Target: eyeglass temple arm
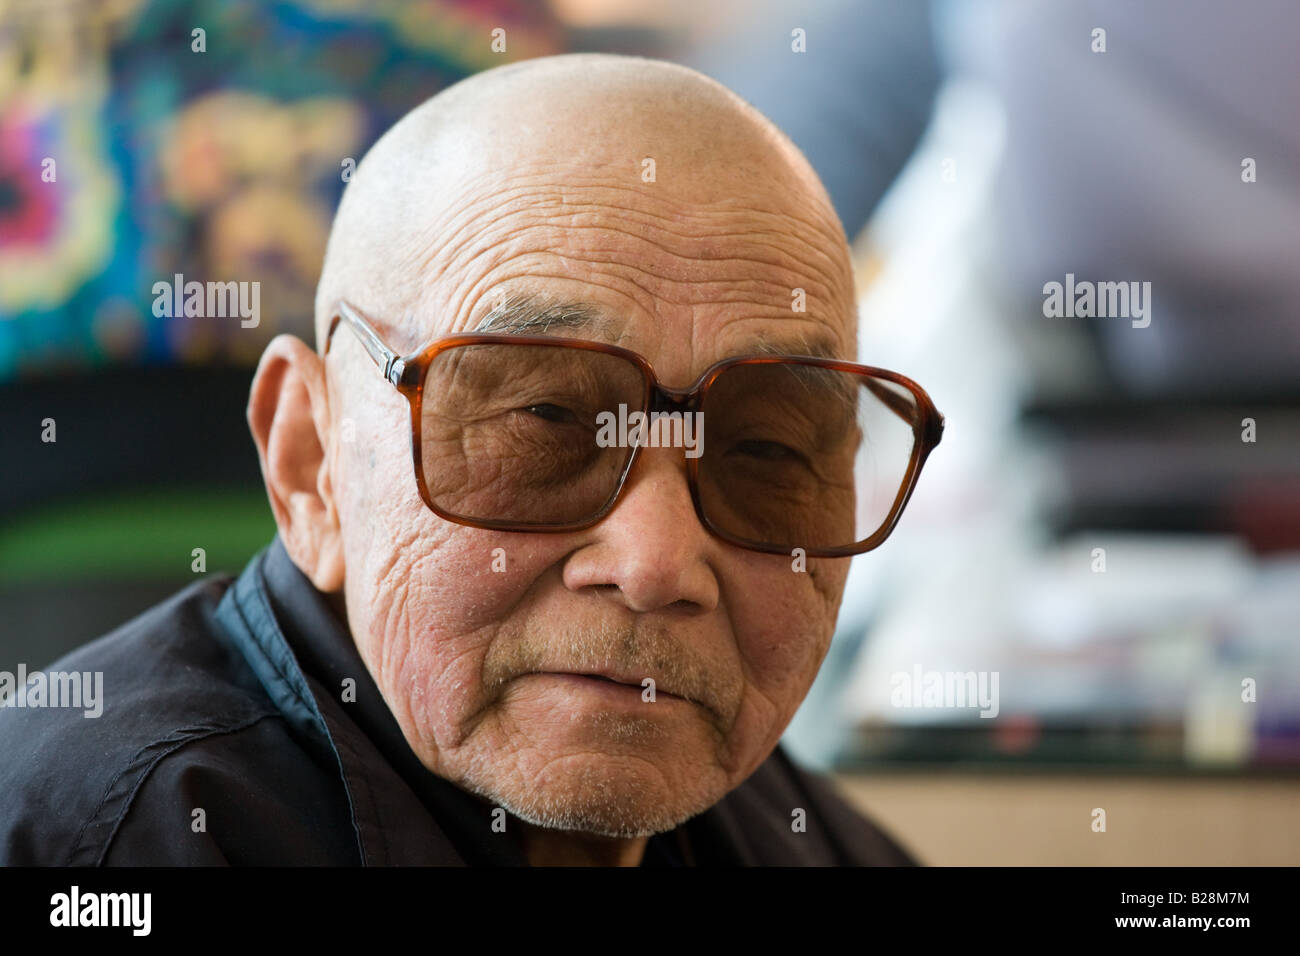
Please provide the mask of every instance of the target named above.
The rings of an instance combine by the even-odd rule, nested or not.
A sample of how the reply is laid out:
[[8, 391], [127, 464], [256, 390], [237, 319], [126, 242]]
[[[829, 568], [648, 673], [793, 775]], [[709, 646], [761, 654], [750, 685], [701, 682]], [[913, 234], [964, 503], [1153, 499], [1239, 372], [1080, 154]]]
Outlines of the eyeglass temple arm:
[[[877, 382], [868, 379], [865, 384], [878, 398], [915, 430], [919, 423], [915, 414], [917, 407], [909, 402], [892, 390]], [[942, 435], [944, 423], [944, 418], [940, 414], [932, 443], [937, 444]]]
[[361, 343], [375, 364], [380, 367], [385, 378], [396, 384], [394, 369], [399, 360], [399, 356], [385, 345], [369, 322], [345, 302], [341, 301], [336, 305], [335, 316], [328, 333], [324, 352], [328, 354], [333, 335], [341, 316], [357, 335]]

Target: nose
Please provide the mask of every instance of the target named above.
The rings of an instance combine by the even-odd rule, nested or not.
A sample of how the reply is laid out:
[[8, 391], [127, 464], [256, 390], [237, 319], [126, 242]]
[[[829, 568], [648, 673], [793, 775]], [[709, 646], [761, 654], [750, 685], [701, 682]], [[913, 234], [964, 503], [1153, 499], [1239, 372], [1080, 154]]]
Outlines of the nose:
[[665, 611], [699, 615], [717, 607], [720, 587], [710, 560], [720, 546], [699, 523], [691, 500], [682, 448], [642, 447], [614, 510], [586, 533], [589, 541], [570, 556], [563, 573], [565, 584], [572, 590], [587, 589], [600, 592], [635, 612]]

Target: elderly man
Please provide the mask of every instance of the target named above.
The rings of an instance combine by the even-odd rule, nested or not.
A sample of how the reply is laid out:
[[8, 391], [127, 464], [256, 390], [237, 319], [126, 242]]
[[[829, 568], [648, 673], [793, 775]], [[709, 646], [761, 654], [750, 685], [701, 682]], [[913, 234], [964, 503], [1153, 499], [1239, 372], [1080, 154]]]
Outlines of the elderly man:
[[334, 224], [317, 296], [318, 352], [285, 335], [268, 346], [252, 385], [248, 414], [279, 536], [238, 578], [203, 581], [51, 669], [104, 672], [103, 717], [29, 708], [0, 712], [0, 856], [9, 863], [902, 864], [910, 858], [777, 746], [827, 652], [850, 556], [878, 546], [896, 522], [943, 424], [923, 390], [899, 374], [855, 365], [854, 292], [845, 239], [822, 188], [801, 155], [770, 123], [721, 86], [683, 67], [637, 59], [583, 55], [530, 61], [487, 72], [456, 85], [409, 114], [374, 146], [348, 187]]

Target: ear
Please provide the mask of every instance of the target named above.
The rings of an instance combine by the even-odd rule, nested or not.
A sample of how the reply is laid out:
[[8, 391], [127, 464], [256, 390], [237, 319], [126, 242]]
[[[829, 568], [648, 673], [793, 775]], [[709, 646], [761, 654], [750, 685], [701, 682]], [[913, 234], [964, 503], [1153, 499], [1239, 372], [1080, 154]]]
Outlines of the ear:
[[281, 538], [292, 560], [321, 592], [331, 593], [343, 589], [344, 563], [339, 521], [332, 490], [329, 455], [330, 419], [323, 360], [300, 339], [283, 333], [272, 340], [265, 349], [253, 380], [247, 412], [248, 422], [257, 448], [269, 500]]

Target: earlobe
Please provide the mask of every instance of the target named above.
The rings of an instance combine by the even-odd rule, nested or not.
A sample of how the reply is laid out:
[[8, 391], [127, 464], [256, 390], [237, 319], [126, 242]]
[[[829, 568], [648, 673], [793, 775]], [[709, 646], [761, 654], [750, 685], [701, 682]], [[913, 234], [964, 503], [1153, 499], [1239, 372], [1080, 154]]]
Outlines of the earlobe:
[[254, 377], [246, 416], [258, 453], [268, 497], [281, 537], [292, 560], [321, 592], [340, 591], [343, 583], [343, 561], [339, 523], [328, 472], [329, 462], [326, 454], [330, 424], [324, 368], [321, 358], [298, 338], [280, 334], [268, 344]]

